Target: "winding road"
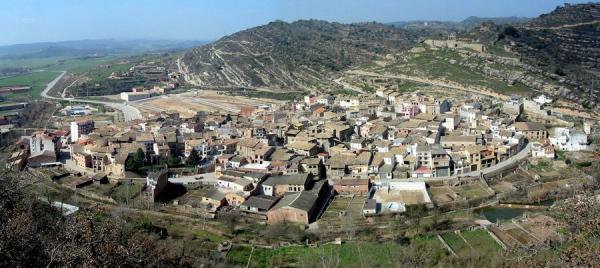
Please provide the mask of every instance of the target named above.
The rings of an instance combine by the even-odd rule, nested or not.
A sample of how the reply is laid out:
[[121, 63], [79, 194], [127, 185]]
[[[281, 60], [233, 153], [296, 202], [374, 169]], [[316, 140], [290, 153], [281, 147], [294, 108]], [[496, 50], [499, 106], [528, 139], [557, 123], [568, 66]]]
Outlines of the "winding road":
[[130, 105], [126, 104], [102, 101], [81, 99], [70, 98], [60, 97], [56, 97], [48, 95], [48, 92], [56, 85], [59, 80], [63, 78], [67, 71], [62, 71], [61, 74], [49, 83], [47, 84], [46, 88], [42, 91], [41, 96], [47, 99], [69, 101], [74, 101], [84, 103], [98, 104], [113, 108], [113, 109], [121, 111], [125, 122], [143, 118], [141, 112], [136, 108]]

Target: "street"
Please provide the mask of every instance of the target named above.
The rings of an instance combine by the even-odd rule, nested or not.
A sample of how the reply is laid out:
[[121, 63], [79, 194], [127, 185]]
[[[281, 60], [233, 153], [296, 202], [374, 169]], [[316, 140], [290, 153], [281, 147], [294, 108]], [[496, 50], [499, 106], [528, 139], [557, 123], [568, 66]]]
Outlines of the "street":
[[55, 100], [72, 101], [83, 103], [99, 104], [121, 111], [125, 122], [143, 118], [139, 110], [136, 108], [127, 104], [90, 100], [70, 98], [60, 97], [54, 97], [47, 94], [66, 73], [66, 71], [62, 71], [61, 74], [49, 83], [47, 84], [46, 88], [42, 91], [41, 96], [44, 98]]

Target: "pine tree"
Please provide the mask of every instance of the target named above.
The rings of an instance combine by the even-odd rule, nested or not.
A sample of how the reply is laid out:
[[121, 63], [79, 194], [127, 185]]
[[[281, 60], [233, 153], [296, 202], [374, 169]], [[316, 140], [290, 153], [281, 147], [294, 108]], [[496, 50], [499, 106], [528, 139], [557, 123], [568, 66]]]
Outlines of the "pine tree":
[[126, 170], [137, 171], [144, 166], [145, 166], [145, 155], [144, 151], [140, 148], [138, 148], [138, 149], [134, 155], [126, 160]]
[[172, 155], [168, 157], [166, 161], [168, 167], [173, 167], [177, 166], [180, 162], [180, 157], [173, 155]]
[[186, 164], [189, 166], [197, 166], [200, 162], [200, 157], [196, 149], [194, 147], [190, 153], [190, 155], [187, 160]]

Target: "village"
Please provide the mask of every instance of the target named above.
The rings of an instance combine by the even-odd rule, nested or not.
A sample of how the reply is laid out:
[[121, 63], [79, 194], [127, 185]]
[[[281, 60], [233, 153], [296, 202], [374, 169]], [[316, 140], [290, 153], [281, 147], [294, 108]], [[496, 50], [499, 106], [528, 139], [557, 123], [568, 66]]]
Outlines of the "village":
[[[51, 186], [71, 190], [88, 202], [163, 213], [210, 221], [227, 221], [247, 226], [293, 224], [308, 232], [329, 234], [326, 239], [351, 240], [366, 228], [376, 228], [377, 237], [397, 237], [399, 227], [419, 235], [424, 231], [418, 224], [434, 224], [430, 228], [440, 228], [439, 215], [453, 223], [437, 237], [452, 255], [458, 256], [479, 243], [494, 251], [559, 239], [556, 233], [560, 226], [543, 212], [551, 202], [585, 188], [590, 179], [577, 167], [585, 167], [595, 148], [592, 138], [600, 131], [598, 123], [588, 118], [573, 118], [556, 112], [549, 97], [540, 95], [532, 99], [515, 95], [502, 99], [439, 88], [417, 88], [409, 92], [398, 90], [401, 85], [389, 79], [360, 78], [379, 88], [372, 94], [331, 95], [327, 94], [310, 94], [297, 101], [263, 103], [254, 101], [229, 110], [200, 105], [194, 113], [188, 108], [165, 109], [171, 99], [192, 103], [193, 96], [171, 95], [148, 102], [134, 104], [142, 109], [145, 118], [123, 123], [93, 120], [102, 114], [94, 107], [73, 105], [61, 113], [62, 129], [39, 130], [21, 138], [6, 165], [13, 170], [24, 170], [37, 177], [51, 177]], [[522, 215], [533, 213], [530, 220], [503, 217], [503, 208]], [[237, 240], [254, 241], [252, 237], [237, 236]], [[474, 241], [461, 244], [472, 234]], [[570, 169], [570, 177], [560, 170]]]

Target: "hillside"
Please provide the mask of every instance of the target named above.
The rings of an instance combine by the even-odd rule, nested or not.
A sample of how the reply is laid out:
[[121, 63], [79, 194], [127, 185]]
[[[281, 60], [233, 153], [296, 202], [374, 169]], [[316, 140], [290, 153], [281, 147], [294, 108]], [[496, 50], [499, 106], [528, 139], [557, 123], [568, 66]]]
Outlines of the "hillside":
[[309, 89], [329, 83], [330, 76], [351, 66], [370, 62], [391, 53], [409, 48], [412, 43], [406, 32], [389, 26], [375, 23], [353, 24], [344, 24], [313, 20], [304, 20], [291, 23], [278, 21], [262, 26], [242, 31], [223, 38], [211, 44], [196, 48], [185, 54], [182, 59], [180, 68], [189, 83], [199, 86], [224, 87], [264, 87], [288, 90]]
[[[458, 33], [458, 38], [484, 44], [488, 49], [487, 53], [480, 54], [469, 52], [458, 53], [450, 51], [441, 51], [424, 53], [425, 57], [410, 57], [405, 61], [388, 67], [387, 69], [432, 78], [439, 78], [457, 82], [466, 85], [485, 85], [499, 92], [508, 93], [518, 93], [524, 95], [536, 94], [542, 92], [575, 101], [587, 108], [593, 108], [600, 100], [600, 60], [600, 4], [580, 4], [557, 7], [554, 11], [526, 21], [516, 18], [509, 20], [486, 20], [470, 30]], [[472, 17], [464, 21], [474, 23], [484, 20]], [[493, 81], [498, 80], [509, 85], [498, 84]], [[457, 64], [448, 64], [451, 57]], [[595, 87], [591, 90], [592, 80], [595, 80]], [[513, 58], [519, 62], [512, 62]]]
[[[576, 90], [577, 95], [583, 92], [586, 99], [591, 96], [594, 101], [600, 100], [600, 95], [590, 91], [590, 85], [592, 80], [600, 81], [600, 4], [581, 4], [577, 5], [566, 5], [558, 8], [552, 12], [542, 15], [528, 23], [504, 28], [499, 35], [499, 43], [509, 45], [526, 62], [544, 69], [547, 76], [563, 80]], [[575, 98], [575, 93], [568, 97]]]

